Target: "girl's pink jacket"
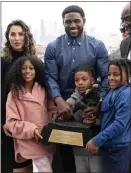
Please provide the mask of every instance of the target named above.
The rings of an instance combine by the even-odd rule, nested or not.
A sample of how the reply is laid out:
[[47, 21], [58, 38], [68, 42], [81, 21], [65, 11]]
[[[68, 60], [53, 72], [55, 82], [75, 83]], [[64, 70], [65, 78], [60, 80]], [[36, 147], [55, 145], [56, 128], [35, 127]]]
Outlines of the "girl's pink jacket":
[[26, 160], [27, 159], [39, 158], [50, 153], [53, 153], [55, 150], [54, 145], [48, 145], [46, 146], [36, 142], [34, 138], [34, 130], [37, 128], [41, 131], [44, 125], [48, 124], [51, 120], [52, 113], [55, 112], [55, 107], [54, 107], [52, 102], [47, 100], [47, 98], [46, 91], [37, 83], [35, 83], [31, 93], [25, 92], [24, 93], [19, 95], [19, 99], [13, 97], [12, 93], [11, 91], [8, 95], [6, 106], [6, 124], [5, 126], [7, 130], [11, 132], [11, 135], [14, 139], [15, 154], [15, 158], [17, 162], [22, 162]]

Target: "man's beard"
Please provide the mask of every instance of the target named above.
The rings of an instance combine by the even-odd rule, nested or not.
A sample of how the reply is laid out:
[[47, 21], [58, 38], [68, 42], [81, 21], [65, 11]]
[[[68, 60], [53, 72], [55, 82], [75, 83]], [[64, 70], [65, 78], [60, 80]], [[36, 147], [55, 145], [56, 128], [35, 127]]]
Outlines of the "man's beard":
[[84, 31], [84, 27], [81, 27], [79, 30], [78, 35], [74, 36], [70, 35], [70, 33], [68, 29], [66, 28], [65, 27], [65, 31], [67, 34], [68, 35], [72, 38], [76, 38], [80, 36], [83, 32]]

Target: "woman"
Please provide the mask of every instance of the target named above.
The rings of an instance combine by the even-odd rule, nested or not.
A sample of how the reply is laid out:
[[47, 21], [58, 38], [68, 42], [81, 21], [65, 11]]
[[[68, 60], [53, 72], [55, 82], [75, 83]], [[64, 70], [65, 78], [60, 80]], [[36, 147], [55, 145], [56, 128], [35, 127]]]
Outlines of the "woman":
[[[28, 26], [21, 20], [13, 20], [7, 27], [7, 29], [5, 33], [6, 40], [4, 49], [3, 50], [4, 55], [3, 56], [2, 58], [6, 61], [2, 67], [3, 73], [8, 73], [10, 68], [15, 60], [24, 55], [35, 55], [36, 52], [33, 37]], [[2, 168], [2, 172], [7, 172], [7, 169], [6, 169], [8, 166], [6, 160], [6, 164], [5, 167], [3, 163], [8, 157], [9, 153], [8, 151], [10, 147], [10, 155], [12, 159], [10, 161], [11, 163], [8, 162], [9, 165], [13, 165], [13, 172], [33, 172], [32, 164], [32, 160], [27, 161], [23, 163], [19, 163], [15, 162], [14, 153], [14, 147], [13, 140], [10, 139], [10, 143], [9, 140], [7, 145], [7, 140], [5, 139], [9, 138], [3, 133], [2, 136], [5, 136], [2, 138], [3, 146], [2, 144], [2, 149], [4, 152], [2, 155], [2, 162], [3, 166]], [[5, 105], [7, 94], [9, 91], [6, 90], [5, 95], [2, 96], [2, 120], [3, 120], [2, 125], [4, 125], [5, 121]], [[2, 80], [4, 86], [4, 83], [6, 83], [6, 77], [4, 74]], [[2, 91], [3, 89], [5, 87], [2, 87]], [[6, 71], [4, 70], [5, 68], [6, 70]], [[7, 68], [8, 65], [8, 70]], [[12, 154], [13, 152], [13, 156]], [[12, 162], [13, 160], [13, 164]]]
[[[0, 172], [11, 172], [13, 171], [12, 162], [12, 146], [10, 146], [10, 145], [12, 141], [12, 139], [6, 136], [3, 130], [3, 128], [1, 128], [1, 140], [2, 138], [1, 147], [1, 169], [2, 171]], [[2, 58], [1, 59], [1, 87], [1, 115], [2, 115], [1, 118], [1, 124], [4, 125], [5, 121], [5, 103], [3, 91], [4, 89], [4, 78], [6, 74], [8, 67], [8, 61]]]

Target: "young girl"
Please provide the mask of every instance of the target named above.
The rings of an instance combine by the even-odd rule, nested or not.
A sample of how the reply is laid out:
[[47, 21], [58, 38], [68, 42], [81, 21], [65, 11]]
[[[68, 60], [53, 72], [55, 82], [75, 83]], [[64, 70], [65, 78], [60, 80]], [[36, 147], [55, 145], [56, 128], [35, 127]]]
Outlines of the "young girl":
[[53, 172], [51, 167], [54, 149], [55, 149], [53, 145], [45, 146], [38, 142], [42, 137], [40, 134], [43, 127], [45, 125], [51, 120], [51, 115], [53, 111], [53, 107], [49, 101], [48, 101], [46, 92], [44, 88], [43, 81], [44, 77], [43, 76], [43, 65], [41, 61], [37, 57], [28, 55], [18, 59], [13, 65], [10, 71], [8, 78], [8, 85], [11, 90], [8, 95], [6, 105], [6, 118], [5, 133], [10, 136], [14, 137], [15, 157], [16, 162], [24, 162], [25, 160], [32, 159], [34, 164], [37, 168], [39, 172]]
[[[76, 87], [75, 91], [68, 100], [65, 100], [73, 107], [71, 108], [75, 107], [76, 104], [83, 99], [83, 96], [87, 89], [91, 89], [93, 85], [96, 81], [95, 73], [93, 68], [89, 66], [85, 65], [79, 65], [75, 70], [74, 75], [74, 79], [75, 87]], [[84, 172], [88, 173], [95, 172], [101, 172], [103, 171], [103, 167], [102, 158], [99, 153], [95, 154], [92, 154], [86, 151], [85, 148], [77, 147], [73, 147], [74, 154], [75, 158], [76, 172]], [[74, 114], [73, 115], [75, 120], [80, 122], [89, 123], [96, 123], [96, 117], [94, 114], [90, 119], [86, 117], [83, 117], [83, 110], [79, 110]], [[98, 101], [98, 103], [100, 98], [98, 99], [97, 98], [98, 93], [96, 94], [95, 100], [98, 100]], [[91, 99], [92, 96], [94, 101], [94, 96], [95, 95], [92, 95], [91, 97], [90, 95], [89, 102]]]
[[104, 160], [104, 164], [105, 172], [108, 173], [128, 173], [129, 165], [131, 158], [131, 117], [130, 113], [131, 99], [131, 91], [130, 93], [131, 87], [129, 83], [130, 69], [129, 62], [119, 59], [117, 60], [112, 60], [109, 65], [108, 75], [108, 79], [110, 87], [110, 90], [105, 97], [102, 103], [101, 110], [101, 132], [87, 143], [86, 148], [88, 151], [92, 152], [96, 152], [101, 147], [102, 153], [103, 151]]

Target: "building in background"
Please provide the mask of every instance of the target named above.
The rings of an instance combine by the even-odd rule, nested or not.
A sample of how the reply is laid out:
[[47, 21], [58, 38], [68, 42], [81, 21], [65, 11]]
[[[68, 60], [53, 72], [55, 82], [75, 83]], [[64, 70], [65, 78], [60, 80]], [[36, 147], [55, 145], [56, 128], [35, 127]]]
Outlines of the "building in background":
[[44, 55], [46, 47], [47, 46], [40, 45], [36, 45], [36, 53], [39, 58], [43, 61], [44, 59]]

